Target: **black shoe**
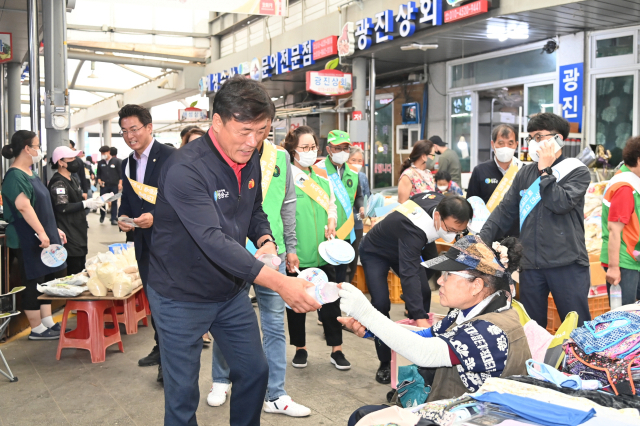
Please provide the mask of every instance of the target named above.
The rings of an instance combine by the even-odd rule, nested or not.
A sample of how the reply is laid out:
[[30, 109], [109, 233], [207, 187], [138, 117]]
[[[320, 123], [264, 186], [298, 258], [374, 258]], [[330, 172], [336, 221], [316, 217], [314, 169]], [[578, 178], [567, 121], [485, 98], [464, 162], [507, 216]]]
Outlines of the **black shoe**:
[[160, 365], [159, 363], [158, 368], [157, 382], [159, 382], [163, 383], [163, 372], [161, 364]]
[[159, 348], [156, 344], [149, 355], [143, 358], [142, 358], [138, 361], [138, 365], [142, 367], [146, 367], [150, 366], [157, 365], [160, 363], [160, 355]]
[[307, 365], [307, 360], [308, 354], [306, 350], [304, 349], [298, 349], [292, 361], [292, 366], [296, 368], [305, 368]]
[[99, 222], [102, 223], [104, 223], [105, 218], [104, 217], [100, 217], [100, 218]]
[[378, 383], [385, 384], [390, 384], [391, 379], [390, 378], [390, 364], [388, 363], [381, 363], [379, 368], [377, 371], [376, 376], [375, 378]]
[[118, 225], [118, 224], [117, 220], [111, 220], [111, 225], [119, 226]]
[[336, 351], [331, 354], [331, 362], [337, 369], [342, 370], [348, 370], [351, 368], [351, 364], [347, 361], [342, 351]]

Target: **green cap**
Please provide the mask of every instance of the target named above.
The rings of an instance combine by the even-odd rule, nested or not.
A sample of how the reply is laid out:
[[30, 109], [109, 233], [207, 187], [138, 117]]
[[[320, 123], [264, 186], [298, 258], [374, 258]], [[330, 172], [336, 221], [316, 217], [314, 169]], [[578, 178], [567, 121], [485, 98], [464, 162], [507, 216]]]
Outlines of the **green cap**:
[[352, 144], [351, 143], [349, 134], [343, 131], [338, 130], [334, 130], [330, 132], [329, 133], [327, 137], [328, 143], [329, 143], [333, 145], [338, 145], [344, 143]]

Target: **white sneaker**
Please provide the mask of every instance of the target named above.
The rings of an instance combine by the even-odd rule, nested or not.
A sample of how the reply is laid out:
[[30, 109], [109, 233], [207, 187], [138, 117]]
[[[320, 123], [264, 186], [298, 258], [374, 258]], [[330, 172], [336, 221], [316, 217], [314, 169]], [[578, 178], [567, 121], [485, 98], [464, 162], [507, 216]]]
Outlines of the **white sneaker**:
[[220, 406], [224, 404], [231, 387], [231, 384], [219, 383], [214, 382], [209, 393], [207, 397], [207, 402], [209, 406], [215, 407]]
[[289, 395], [284, 395], [272, 402], [264, 401], [263, 408], [266, 413], [285, 414], [292, 417], [305, 417], [311, 415], [311, 410], [303, 405], [293, 402]]

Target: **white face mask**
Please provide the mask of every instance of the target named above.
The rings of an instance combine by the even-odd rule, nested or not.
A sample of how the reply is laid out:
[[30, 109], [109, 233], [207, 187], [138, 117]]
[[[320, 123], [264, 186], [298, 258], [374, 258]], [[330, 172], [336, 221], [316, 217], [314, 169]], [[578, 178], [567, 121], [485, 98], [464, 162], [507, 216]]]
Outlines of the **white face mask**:
[[437, 186], [438, 189], [442, 192], [444, 192], [448, 190], [448, 186]]
[[456, 234], [457, 233], [451, 233], [446, 231], [444, 227], [444, 224], [441, 217], [439, 217], [439, 223], [440, 229], [436, 230], [439, 237], [443, 239], [446, 243], [451, 243], [455, 240]]
[[562, 149], [554, 137], [554, 138], [539, 142], [539, 143], [532, 139], [529, 143], [529, 154], [531, 157], [532, 161], [537, 162], [539, 161], [539, 156], [538, 152], [541, 146], [545, 143], [549, 141], [553, 143], [555, 148], [553, 153], [556, 153]]
[[362, 167], [362, 165], [358, 164], [349, 164], [350, 169], [351, 169], [358, 173], [361, 171]]
[[344, 164], [348, 159], [349, 157], [349, 152], [346, 152], [342, 151], [338, 153], [331, 153], [331, 159], [336, 163], [340, 165]]
[[[32, 161], [34, 165], [35, 165], [40, 162], [43, 158], [43, 154], [40, 148], [39, 147], [36, 151], [37, 153], [34, 157], [32, 154]], [[30, 148], [33, 149], [35, 148]]]
[[506, 147], [501, 147], [503, 148], [499, 148], [495, 149], [495, 155], [499, 162], [510, 162], [512, 159], [515, 152], [515, 149], [510, 148]]
[[316, 161], [317, 159], [317, 151], [313, 150], [309, 150], [311, 151], [305, 152], [296, 151], [299, 157], [298, 162], [302, 167], [309, 167], [313, 165]]

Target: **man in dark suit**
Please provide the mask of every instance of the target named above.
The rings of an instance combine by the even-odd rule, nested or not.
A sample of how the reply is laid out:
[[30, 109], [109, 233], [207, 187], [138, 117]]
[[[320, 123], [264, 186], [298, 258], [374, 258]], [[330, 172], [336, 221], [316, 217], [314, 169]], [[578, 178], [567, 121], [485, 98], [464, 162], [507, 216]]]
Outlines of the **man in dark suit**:
[[[153, 129], [152, 118], [149, 110], [141, 106], [128, 104], [119, 111], [119, 124], [121, 128], [121, 134], [126, 143], [134, 152], [127, 158], [122, 161], [123, 194], [119, 211], [119, 216], [132, 218], [135, 226], [122, 221], [118, 222], [120, 229], [125, 232], [134, 231], [134, 242], [139, 271], [145, 292], [149, 273], [149, 256], [154, 218], [155, 200], [160, 172], [165, 160], [176, 150], [157, 141], [153, 137]], [[139, 366], [147, 366], [158, 365], [158, 381], [162, 381], [162, 371], [157, 331], [154, 335], [156, 344], [149, 355], [139, 360]], [[155, 332], [155, 324], [152, 316], [151, 323]]]

